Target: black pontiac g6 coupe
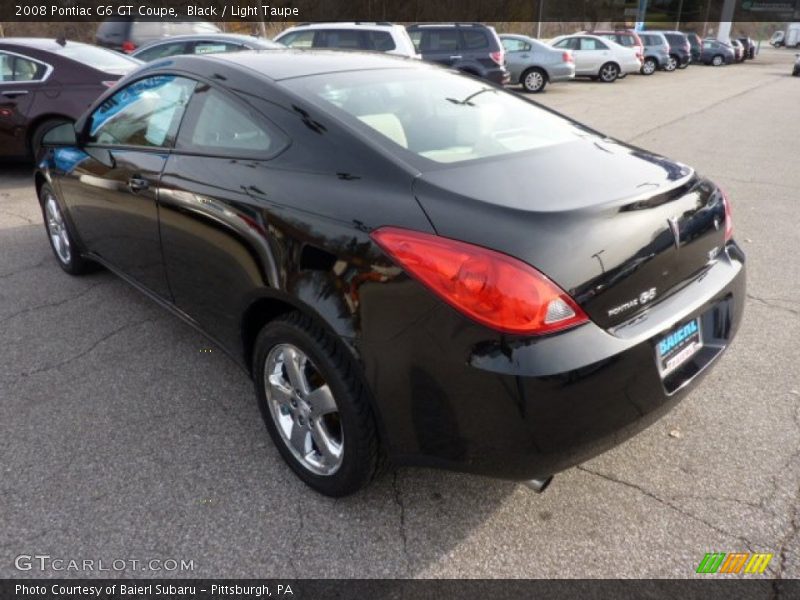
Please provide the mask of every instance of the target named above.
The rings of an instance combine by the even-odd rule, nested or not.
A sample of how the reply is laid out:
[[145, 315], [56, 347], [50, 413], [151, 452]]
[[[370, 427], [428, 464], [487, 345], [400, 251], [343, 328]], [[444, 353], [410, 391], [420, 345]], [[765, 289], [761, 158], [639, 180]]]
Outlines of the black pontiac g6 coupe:
[[395, 464], [433, 466], [523, 481], [542, 488], [551, 475], [621, 442], [672, 407], [731, 343], [742, 315], [745, 295], [744, 255], [733, 240], [730, 206], [724, 192], [688, 167], [609, 138], [491, 84], [418, 61], [370, 54], [280, 50], [160, 60], [140, 68], [101, 98], [75, 126], [61, 126], [48, 132], [35, 180], [50, 242], [62, 269], [75, 276], [101, 264], [210, 336], [252, 375], [268, 431], [288, 465], [313, 488], [332, 497], [352, 493], [371, 480], [386, 456]]

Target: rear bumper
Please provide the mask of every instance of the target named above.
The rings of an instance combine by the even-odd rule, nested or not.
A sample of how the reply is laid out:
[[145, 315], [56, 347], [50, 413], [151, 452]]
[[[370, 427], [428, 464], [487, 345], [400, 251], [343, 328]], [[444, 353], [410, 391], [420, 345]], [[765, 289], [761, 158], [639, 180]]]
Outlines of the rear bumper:
[[510, 83], [510, 74], [508, 70], [504, 67], [500, 67], [495, 69], [488, 69], [483, 77], [497, 84], [504, 85]]
[[[437, 304], [424, 318], [410, 324], [388, 340], [366, 342], [361, 350], [368, 382], [375, 395], [390, 454], [400, 464], [435, 466], [507, 479], [522, 480], [547, 476], [583, 461], [618, 444], [654, 422], [682, 399], [733, 340], [742, 317], [745, 298], [745, 268], [741, 252], [732, 244], [726, 253], [697, 280], [627, 323], [607, 331], [591, 323], [545, 338], [511, 338], [493, 333], [466, 321], [449, 307]], [[680, 324], [700, 317], [705, 347], [686, 364], [663, 380], [655, 363], [656, 342]]]
[[575, 69], [574, 65], [566, 64], [559, 65], [547, 66], [548, 78], [550, 82], [559, 82], [572, 80], [575, 76]]

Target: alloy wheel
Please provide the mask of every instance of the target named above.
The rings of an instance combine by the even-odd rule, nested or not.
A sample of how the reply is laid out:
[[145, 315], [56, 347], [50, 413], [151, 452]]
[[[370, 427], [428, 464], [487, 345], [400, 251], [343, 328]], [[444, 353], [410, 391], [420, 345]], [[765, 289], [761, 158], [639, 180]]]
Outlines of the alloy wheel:
[[677, 61], [674, 57], [670, 56], [667, 64], [666, 69], [668, 71], [674, 71], [677, 67]]
[[330, 387], [319, 370], [304, 351], [291, 344], [278, 344], [271, 349], [266, 358], [264, 377], [265, 388], [270, 414], [279, 433], [286, 446], [301, 465], [312, 473], [325, 476], [334, 474], [341, 466], [344, 454], [344, 438], [339, 410]]
[[58, 204], [55, 198], [52, 194], [47, 194], [45, 201], [46, 222], [48, 231], [53, 248], [59, 260], [65, 265], [69, 263], [71, 258], [71, 249], [69, 237], [62, 213]]
[[656, 70], [656, 66], [655, 61], [649, 59], [645, 61], [645, 62], [642, 68], [644, 74], [649, 75], [653, 74]]
[[714, 56], [712, 60], [712, 64], [715, 66], [719, 66], [721, 65], [723, 61], [721, 56]]
[[619, 74], [616, 66], [610, 64], [605, 66], [601, 70], [600, 75], [601, 79], [605, 82], [611, 82], [617, 79]]
[[525, 77], [523, 86], [529, 91], [534, 92], [538, 91], [542, 88], [544, 83], [544, 79], [542, 75], [539, 71], [533, 70], [528, 73]]

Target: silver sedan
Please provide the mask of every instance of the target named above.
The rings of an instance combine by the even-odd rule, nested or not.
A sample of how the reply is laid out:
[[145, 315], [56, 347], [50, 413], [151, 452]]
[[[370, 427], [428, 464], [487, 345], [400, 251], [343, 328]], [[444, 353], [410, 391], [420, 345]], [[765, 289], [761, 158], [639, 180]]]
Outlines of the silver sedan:
[[506, 66], [510, 73], [510, 83], [520, 83], [525, 91], [533, 93], [542, 91], [548, 82], [566, 81], [575, 78], [575, 64], [571, 51], [555, 49], [537, 40], [524, 35], [512, 34], [500, 34], [500, 38], [506, 53]]

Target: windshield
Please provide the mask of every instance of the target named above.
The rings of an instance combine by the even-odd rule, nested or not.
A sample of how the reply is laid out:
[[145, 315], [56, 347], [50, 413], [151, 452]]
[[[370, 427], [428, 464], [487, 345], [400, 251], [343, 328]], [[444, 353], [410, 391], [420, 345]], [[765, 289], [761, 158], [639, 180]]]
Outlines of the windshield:
[[126, 56], [122, 54], [94, 46], [81, 44], [68, 43], [63, 48], [58, 51], [60, 55], [84, 64], [98, 70], [118, 74], [123, 74], [128, 72], [139, 66], [141, 62], [137, 60]]
[[456, 163], [483, 158], [522, 152], [575, 140], [586, 132], [569, 122], [515, 95], [474, 78], [436, 69], [390, 69], [328, 74], [285, 80], [284, 85], [327, 110], [331, 110], [356, 128], [369, 133], [377, 132], [394, 149], [404, 149], [435, 163]]

